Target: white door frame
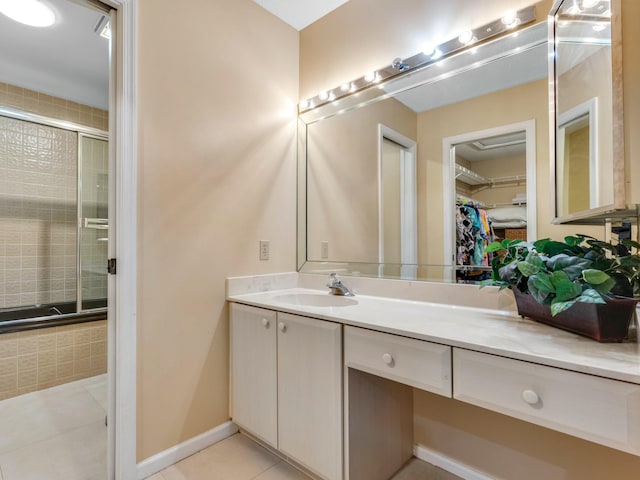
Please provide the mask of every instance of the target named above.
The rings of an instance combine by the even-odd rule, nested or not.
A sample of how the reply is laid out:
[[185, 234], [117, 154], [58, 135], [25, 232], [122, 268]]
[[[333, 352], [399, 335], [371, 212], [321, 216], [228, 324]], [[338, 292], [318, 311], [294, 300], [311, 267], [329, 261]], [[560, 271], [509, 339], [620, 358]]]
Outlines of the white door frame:
[[526, 183], [527, 213], [527, 241], [533, 241], [537, 238], [536, 187], [536, 130], [535, 119], [522, 122], [515, 123], [494, 128], [443, 138], [443, 202], [444, 222], [443, 226], [444, 238], [444, 250], [443, 265], [453, 267], [444, 275], [455, 280], [455, 191], [455, 154], [454, 149], [455, 145], [469, 142], [484, 138], [525, 131], [526, 145]]
[[112, 26], [112, 34], [115, 38], [110, 77], [109, 134], [110, 142], [110, 182], [109, 209], [110, 213], [109, 246], [109, 258], [117, 258], [117, 275], [109, 275], [108, 338], [108, 476], [109, 480], [137, 480], [136, 433], [136, 306], [137, 190], [137, 137], [136, 76], [137, 0], [100, 0], [116, 10], [116, 22]]
[[[382, 124], [378, 124], [378, 208], [379, 260], [380, 268], [383, 268], [384, 260], [384, 227], [383, 196], [384, 192], [382, 175], [383, 143], [385, 138], [398, 144], [405, 149], [402, 155], [400, 167], [401, 189], [401, 265], [417, 265], [417, 190], [416, 155], [417, 145], [415, 141]], [[410, 272], [406, 272], [410, 277]]]

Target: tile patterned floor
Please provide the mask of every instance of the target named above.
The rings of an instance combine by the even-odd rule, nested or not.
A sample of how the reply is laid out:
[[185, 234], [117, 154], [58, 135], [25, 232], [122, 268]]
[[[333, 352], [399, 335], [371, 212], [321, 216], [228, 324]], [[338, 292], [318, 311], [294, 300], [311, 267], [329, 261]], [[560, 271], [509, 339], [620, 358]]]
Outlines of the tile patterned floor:
[[[104, 423], [107, 406], [107, 383], [106, 374], [0, 401], [0, 480], [106, 480], [106, 455], [107, 431]], [[308, 477], [244, 435], [236, 434], [189, 457], [148, 478], [148, 480], [310, 480]], [[462, 480], [457, 477], [422, 461], [414, 459], [392, 480]]]
[[[189, 457], [146, 479], [148, 480], [310, 480], [308, 477], [242, 434], [236, 434]], [[400, 472], [391, 480], [463, 480], [458, 477], [425, 462], [414, 459]]]
[[107, 398], [107, 380], [105, 374], [0, 401], [0, 480], [106, 480], [107, 472], [106, 456], [107, 432], [105, 425]]

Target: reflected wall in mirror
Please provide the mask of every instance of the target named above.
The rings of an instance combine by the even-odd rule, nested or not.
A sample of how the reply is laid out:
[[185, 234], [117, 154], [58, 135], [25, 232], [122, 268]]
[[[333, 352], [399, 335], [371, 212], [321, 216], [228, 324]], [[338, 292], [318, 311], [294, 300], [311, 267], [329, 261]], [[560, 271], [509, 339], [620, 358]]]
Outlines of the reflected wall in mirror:
[[622, 97], [621, 72], [614, 68], [614, 57], [621, 54], [616, 51], [614, 39], [620, 37], [619, 26], [620, 1], [616, 0], [585, 1], [559, 0], [554, 4], [550, 26], [554, 47], [553, 56], [555, 115], [555, 176], [556, 198], [555, 214], [557, 222], [582, 218], [608, 210], [625, 207], [624, 176], [624, 155], [622, 123]]

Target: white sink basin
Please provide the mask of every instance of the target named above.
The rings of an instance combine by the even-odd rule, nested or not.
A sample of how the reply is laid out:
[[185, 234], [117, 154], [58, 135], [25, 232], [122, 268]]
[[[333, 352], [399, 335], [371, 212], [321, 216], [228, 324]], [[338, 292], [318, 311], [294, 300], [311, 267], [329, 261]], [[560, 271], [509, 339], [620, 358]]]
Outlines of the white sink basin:
[[273, 298], [274, 301], [299, 306], [328, 307], [336, 307], [354, 305], [358, 303], [354, 298], [327, 294], [299, 293], [289, 294], [279, 295]]

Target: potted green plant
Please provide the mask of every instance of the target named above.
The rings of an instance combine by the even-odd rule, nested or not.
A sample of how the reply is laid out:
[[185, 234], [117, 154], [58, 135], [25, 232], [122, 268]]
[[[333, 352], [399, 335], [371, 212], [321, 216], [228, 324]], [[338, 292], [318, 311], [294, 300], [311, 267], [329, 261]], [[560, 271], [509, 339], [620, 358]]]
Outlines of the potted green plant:
[[640, 284], [640, 243], [624, 240], [618, 246], [584, 235], [566, 236], [563, 242], [545, 239], [530, 243], [519, 240], [507, 240], [491, 243], [485, 251], [493, 254], [491, 279], [483, 282], [480, 286], [493, 285], [513, 290], [520, 315], [605, 342], [621, 341], [627, 337], [629, 326], [637, 301], [634, 297]]

